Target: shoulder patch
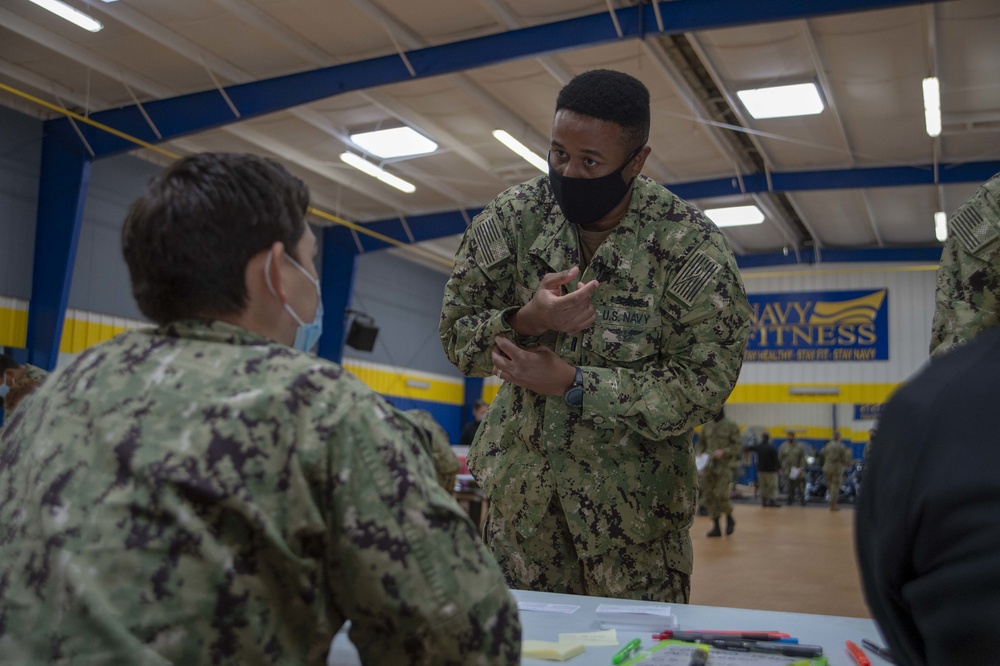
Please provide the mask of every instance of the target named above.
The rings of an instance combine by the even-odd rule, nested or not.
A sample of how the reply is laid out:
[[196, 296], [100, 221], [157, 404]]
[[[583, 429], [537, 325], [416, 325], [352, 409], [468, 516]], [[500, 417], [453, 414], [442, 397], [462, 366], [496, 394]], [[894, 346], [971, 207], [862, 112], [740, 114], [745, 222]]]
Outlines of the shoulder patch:
[[490, 267], [510, 255], [510, 251], [497, 222], [491, 218], [473, 228], [473, 233], [477, 243], [476, 259], [478, 264], [485, 267]]
[[955, 213], [949, 223], [950, 231], [958, 239], [968, 252], [975, 253], [995, 240], [1000, 234], [996, 227], [984, 218], [979, 207], [973, 204], [965, 206]]
[[695, 298], [712, 278], [722, 269], [721, 264], [699, 250], [686, 263], [676, 276], [668, 288], [668, 292], [673, 295], [687, 305], [692, 305]]

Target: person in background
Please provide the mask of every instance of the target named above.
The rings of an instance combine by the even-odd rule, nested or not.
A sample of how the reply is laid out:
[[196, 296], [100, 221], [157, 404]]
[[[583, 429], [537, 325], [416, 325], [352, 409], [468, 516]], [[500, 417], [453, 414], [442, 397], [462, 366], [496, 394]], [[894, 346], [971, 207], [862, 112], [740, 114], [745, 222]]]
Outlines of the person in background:
[[720, 230], [697, 209], [640, 174], [648, 154], [649, 90], [633, 76], [610, 70], [592, 70], [573, 78], [558, 94], [551, 136], [548, 174], [502, 192], [467, 228], [446, 286], [439, 332], [448, 357], [464, 375], [497, 375], [503, 382], [469, 454], [469, 467], [491, 501], [483, 535], [513, 588], [672, 602], [688, 601], [692, 565], [691, 527], [696, 496], [696, 470], [691, 445], [692, 429], [716, 415], [733, 389], [743, 361], [751, 312], [732, 250]]
[[807, 454], [804, 446], [797, 441], [793, 432], [787, 432], [788, 436], [785, 442], [778, 449], [782, 473], [785, 479], [788, 505], [792, 505], [797, 494], [802, 506], [806, 506], [805, 487], [805, 471]]
[[1000, 172], [981, 186], [973, 197], [952, 214], [948, 222], [948, 236], [943, 249], [937, 276], [937, 284], [930, 345], [930, 353], [934, 357], [967, 342], [984, 330], [997, 326], [1000, 316]]
[[423, 439], [428, 454], [432, 459], [438, 484], [450, 494], [454, 492], [456, 483], [457, 473], [460, 466], [459, 461], [453, 450], [447, 433], [434, 417], [427, 410], [413, 409], [405, 411], [404, 415], [408, 417], [414, 422], [416, 427], [425, 429], [426, 433]]
[[840, 432], [835, 430], [832, 439], [825, 444], [822, 450], [823, 464], [823, 469], [829, 494], [829, 504], [831, 512], [840, 510], [837, 505], [843, 480], [844, 471], [853, 463], [852, 451], [840, 441]]
[[778, 450], [771, 444], [769, 433], [762, 433], [758, 441], [746, 450], [757, 454], [757, 475], [762, 507], [768, 507], [781, 508], [776, 500], [778, 485], [778, 472], [780, 468]]
[[517, 607], [494, 560], [457, 503], [437, 483], [424, 428], [420, 428], [336, 363], [309, 355], [323, 329], [320, 284], [314, 265], [317, 241], [306, 221], [308, 188], [275, 161], [249, 155], [204, 153], [181, 159], [155, 178], [129, 211], [122, 232], [123, 250], [139, 310], [158, 326], [122, 334], [87, 350], [45, 382], [0, 434], [0, 582], [0, 663], [174, 664], [251, 663], [323, 664], [336, 631], [349, 619], [351, 639], [365, 664], [511, 664], [520, 658], [520, 626]]
[[4, 413], [4, 420], [9, 419], [14, 411], [24, 398], [37, 389], [45, 380], [49, 373], [31, 364], [22, 365], [6, 354], [0, 354], [0, 370], [3, 374], [3, 382], [0, 386], [0, 397]]
[[473, 420], [465, 425], [461, 432], [459, 445], [463, 446], [471, 446], [472, 443], [477, 433], [488, 408], [487, 402], [477, 398], [472, 407], [473, 416]]
[[872, 429], [868, 431], [868, 440], [865, 444], [865, 451], [862, 458], [863, 461], [867, 466], [868, 462], [868, 458], [872, 453], [872, 445], [875, 441], [875, 436], [876, 428], [872, 428]]
[[732, 534], [736, 523], [732, 516], [731, 483], [741, 455], [741, 444], [739, 428], [736, 423], [726, 417], [723, 409], [713, 420], [703, 426], [702, 435], [705, 451], [710, 456], [702, 477], [702, 489], [705, 495], [705, 504], [714, 527], [708, 532], [707, 537], [720, 537], [722, 533], [719, 524], [720, 517], [724, 514], [726, 518], [725, 532], [727, 536]]
[[1000, 637], [996, 622], [1000, 615], [1000, 458], [997, 454], [997, 414], [1000, 410], [1000, 328], [994, 328], [929, 364], [896, 392], [881, 415], [856, 513], [855, 538], [859, 571], [867, 604], [889, 646], [895, 663], [913, 666], [943, 666], [999, 663]]

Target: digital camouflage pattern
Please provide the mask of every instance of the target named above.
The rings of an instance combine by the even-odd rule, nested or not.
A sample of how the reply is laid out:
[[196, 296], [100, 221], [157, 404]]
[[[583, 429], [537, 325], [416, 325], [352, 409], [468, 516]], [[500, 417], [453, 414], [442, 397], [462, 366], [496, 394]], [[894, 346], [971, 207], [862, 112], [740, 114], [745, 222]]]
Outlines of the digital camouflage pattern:
[[[711, 518], [715, 519], [724, 514], [729, 515], [733, 511], [730, 495], [730, 487], [741, 456], [742, 449], [739, 428], [736, 423], [724, 417], [721, 421], [711, 421], [703, 426], [701, 437], [705, 451], [709, 456], [708, 464], [703, 472], [701, 489], [705, 496], [704, 502]], [[715, 458], [714, 453], [717, 449], [723, 452], [722, 458]]]
[[948, 221], [949, 234], [943, 250], [937, 275], [936, 304], [931, 333], [930, 354], [935, 356], [969, 341], [982, 331], [1000, 324], [1000, 172], [980, 187], [975, 196], [959, 208]]
[[162, 328], [130, 332], [90, 349], [48, 380], [11, 420], [0, 440], [0, 664], [325, 664], [330, 641], [346, 619], [352, 622], [350, 637], [366, 664], [517, 664], [521, 635], [516, 606], [497, 566], [463, 511], [438, 485], [419, 429], [337, 364], [303, 354], [236, 327], [218, 322], [184, 321]]
[[451, 447], [450, 441], [447, 433], [428, 411], [424, 410], [415, 409], [405, 411], [404, 415], [414, 422], [417, 426], [427, 431], [424, 440], [428, 447], [427, 452], [432, 459], [438, 484], [451, 495], [454, 490], [458, 471], [460, 466], [457, 457]]
[[739, 376], [748, 335], [750, 311], [733, 254], [721, 232], [696, 209], [645, 177], [635, 179], [628, 211], [578, 279], [583, 283], [596, 278], [601, 282], [592, 300], [598, 321], [577, 335], [551, 332], [532, 338], [517, 337], [504, 318], [530, 300], [543, 276], [581, 264], [577, 228], [564, 218], [552, 195], [548, 177], [542, 176], [501, 193], [472, 223], [465, 235], [445, 290], [440, 335], [449, 359], [467, 376], [487, 376], [492, 370], [490, 352], [495, 335], [503, 334], [522, 347], [545, 345], [584, 372], [583, 408], [569, 408], [561, 396], [542, 396], [505, 382], [493, 402], [468, 457], [469, 466], [496, 509], [526, 538], [533, 535], [556, 494], [580, 559], [667, 536], [676, 547], [683, 573], [690, 573], [690, 536], [696, 492], [696, 474], [692, 452], [692, 428], [717, 414]]

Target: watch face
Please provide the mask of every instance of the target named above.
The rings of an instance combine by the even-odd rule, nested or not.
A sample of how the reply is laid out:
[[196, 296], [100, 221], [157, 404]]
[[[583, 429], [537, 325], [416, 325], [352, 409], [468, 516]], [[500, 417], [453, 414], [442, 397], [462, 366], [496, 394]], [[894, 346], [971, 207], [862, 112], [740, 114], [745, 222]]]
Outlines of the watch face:
[[577, 407], [582, 405], [583, 397], [583, 388], [579, 386], [572, 386], [565, 394], [565, 400], [569, 406]]

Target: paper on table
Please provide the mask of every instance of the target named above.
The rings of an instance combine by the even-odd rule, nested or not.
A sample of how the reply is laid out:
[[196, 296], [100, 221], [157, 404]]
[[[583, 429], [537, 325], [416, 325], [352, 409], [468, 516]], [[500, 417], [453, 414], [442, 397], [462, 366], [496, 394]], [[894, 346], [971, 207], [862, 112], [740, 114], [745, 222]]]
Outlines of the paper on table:
[[518, 611], [532, 611], [569, 614], [573, 613], [581, 607], [577, 605], [557, 604], [534, 602], [527, 602], [522, 601], [518, 602]]
[[629, 604], [600, 604], [597, 608], [595, 613], [604, 630], [609, 628], [643, 630], [651, 629], [657, 631], [676, 629], [678, 625], [676, 616], [671, 613], [670, 606], [660, 606]]
[[557, 642], [534, 640], [523, 640], [521, 653], [522, 657], [551, 660], [556, 661], [564, 661], [584, 652], [585, 648], [582, 644], [576, 643]]
[[618, 646], [619, 642], [616, 629], [612, 629], [604, 631], [599, 631], [580, 633], [559, 633], [559, 641], [565, 643], [577, 643], [585, 645]]

